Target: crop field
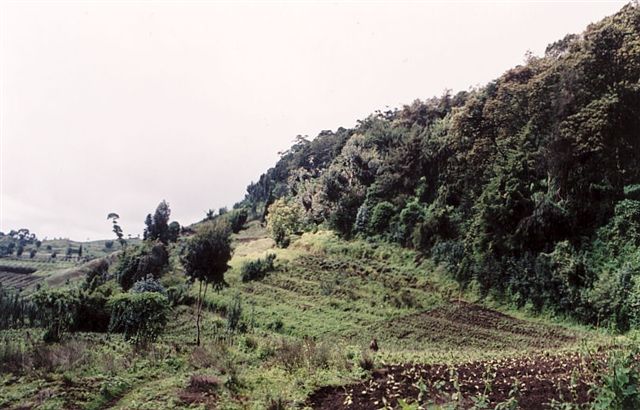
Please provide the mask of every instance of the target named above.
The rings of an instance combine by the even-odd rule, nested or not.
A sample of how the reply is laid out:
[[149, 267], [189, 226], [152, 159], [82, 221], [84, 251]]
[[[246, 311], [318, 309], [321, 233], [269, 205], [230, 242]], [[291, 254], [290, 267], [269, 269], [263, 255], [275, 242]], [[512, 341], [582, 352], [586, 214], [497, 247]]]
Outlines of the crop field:
[[552, 403], [569, 401], [574, 404], [583, 405], [591, 400], [590, 390], [595, 384], [598, 372], [604, 368], [603, 355], [591, 355], [574, 352], [560, 355], [541, 355], [472, 362], [455, 365], [439, 364], [435, 365], [413, 364], [393, 365], [377, 370], [370, 380], [345, 386], [322, 388], [311, 395], [307, 404], [316, 409], [369, 409], [387, 406], [396, 407], [399, 399], [424, 405], [431, 404], [452, 404], [458, 408], [470, 408], [482, 401], [486, 408], [493, 408], [499, 403], [504, 403], [517, 394], [517, 402], [521, 409], [541, 409], [551, 407]]
[[0, 270], [0, 284], [4, 287], [12, 288], [17, 289], [24, 289], [42, 280], [44, 278], [31, 274], [16, 273]]

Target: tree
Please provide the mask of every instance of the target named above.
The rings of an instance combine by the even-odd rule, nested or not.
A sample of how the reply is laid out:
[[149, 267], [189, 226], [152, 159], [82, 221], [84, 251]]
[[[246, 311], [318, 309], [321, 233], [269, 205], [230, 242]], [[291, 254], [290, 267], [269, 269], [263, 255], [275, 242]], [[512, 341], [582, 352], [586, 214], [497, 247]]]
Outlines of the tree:
[[116, 235], [118, 241], [123, 249], [126, 248], [127, 241], [123, 238], [123, 231], [121, 227], [120, 227], [118, 223], [119, 215], [115, 213], [109, 213], [107, 217], [107, 220], [112, 220], [113, 227], [112, 230]]
[[225, 284], [224, 275], [228, 268], [227, 264], [231, 257], [232, 252], [230, 242], [231, 229], [228, 222], [219, 219], [212, 222], [205, 223], [187, 243], [185, 255], [181, 259], [187, 275], [193, 281], [199, 281], [199, 287], [196, 310], [197, 345], [200, 345], [200, 321], [203, 302], [209, 285], [218, 290]]
[[82, 244], [81, 244], [78, 250], [78, 258], [81, 258], [83, 253], [83, 248]]
[[180, 232], [181, 228], [180, 224], [176, 221], [173, 221], [169, 224], [168, 229], [168, 238], [169, 242], [176, 242], [178, 239]]
[[145, 240], [149, 239], [149, 236], [150, 232], [153, 228], [153, 221], [152, 216], [151, 214], [147, 214], [145, 221], [146, 228], [144, 229], [143, 236], [143, 240]]
[[301, 228], [302, 208], [293, 202], [289, 202], [282, 198], [275, 201], [269, 208], [267, 219], [267, 228], [273, 238], [278, 246], [283, 247], [288, 246], [291, 234], [297, 233]]
[[169, 243], [171, 234], [169, 230], [169, 222], [171, 211], [167, 202], [164, 199], [157, 207], [153, 215], [148, 214], [145, 220], [145, 224], [147, 227], [144, 232], [143, 237], [146, 240], [158, 240], [166, 245]]

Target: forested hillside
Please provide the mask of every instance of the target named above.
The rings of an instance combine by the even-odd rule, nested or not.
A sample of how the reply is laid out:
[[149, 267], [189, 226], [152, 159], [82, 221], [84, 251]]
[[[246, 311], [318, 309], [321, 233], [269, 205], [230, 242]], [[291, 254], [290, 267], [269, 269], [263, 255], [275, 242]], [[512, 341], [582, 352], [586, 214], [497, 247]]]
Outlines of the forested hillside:
[[354, 128], [325, 131], [312, 140], [301, 137], [259, 181], [249, 186], [243, 205], [252, 207], [258, 215], [287, 215], [289, 223], [275, 240], [286, 246], [289, 233], [324, 224], [348, 238], [356, 236], [382, 238], [417, 250], [447, 267], [464, 285], [477, 287], [482, 293], [539, 309], [548, 308], [574, 316], [585, 322], [627, 329], [640, 321], [640, 166], [640, 8], [633, 2], [616, 14], [588, 27], [583, 34], [570, 35], [548, 46], [543, 57], [528, 56], [525, 62], [481, 88], [415, 102], [396, 110], [371, 114]]

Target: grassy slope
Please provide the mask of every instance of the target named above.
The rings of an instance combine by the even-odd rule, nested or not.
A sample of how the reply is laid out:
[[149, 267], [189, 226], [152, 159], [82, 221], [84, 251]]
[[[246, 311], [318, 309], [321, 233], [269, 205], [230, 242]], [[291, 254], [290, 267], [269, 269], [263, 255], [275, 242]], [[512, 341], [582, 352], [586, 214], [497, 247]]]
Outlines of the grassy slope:
[[[70, 342], [38, 353], [51, 368], [48, 372], [30, 371], [17, 375], [3, 374], [0, 378], [0, 407], [17, 408], [21, 403], [36, 408], [157, 408], [208, 407], [215, 403], [222, 408], [263, 408], [272, 400], [279, 398], [291, 406], [300, 406], [312, 391], [323, 385], [340, 384], [359, 379], [366, 373], [359, 364], [371, 338], [378, 337], [381, 347], [374, 359], [379, 364], [412, 361], [427, 363], [455, 362], [530, 354], [537, 351], [563, 351], [603, 343], [605, 337], [579, 327], [559, 328], [547, 320], [526, 318], [519, 320], [483, 310], [471, 313], [454, 300], [474, 295], [463, 295], [457, 285], [428, 261], [417, 262], [416, 253], [393, 246], [356, 241], [344, 243], [329, 232], [306, 233], [287, 249], [273, 249], [273, 243], [258, 224], [253, 223], [234, 238], [235, 251], [226, 278], [230, 286], [221, 291], [208, 293], [202, 349], [193, 346], [194, 335], [193, 310], [185, 306], [176, 308], [166, 334], [151, 350], [136, 352], [116, 335], [78, 334]], [[277, 253], [276, 270], [261, 281], [241, 283], [240, 268], [244, 261], [263, 256], [268, 252]], [[225, 329], [224, 311], [238, 293], [243, 304], [243, 321], [248, 328], [246, 333], [228, 336]], [[215, 376], [222, 385], [208, 393], [187, 388], [191, 375]], [[0, 332], [6, 346], [27, 345], [24, 331]], [[178, 268], [165, 281], [183, 280]]]

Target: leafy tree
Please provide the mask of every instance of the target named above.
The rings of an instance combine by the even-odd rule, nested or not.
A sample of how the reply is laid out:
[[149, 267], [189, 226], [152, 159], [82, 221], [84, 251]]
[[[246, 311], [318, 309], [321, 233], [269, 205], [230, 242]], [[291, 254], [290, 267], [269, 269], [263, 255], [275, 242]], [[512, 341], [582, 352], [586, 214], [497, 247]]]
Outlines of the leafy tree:
[[[146, 227], [142, 237], [146, 240], [158, 240], [166, 245], [170, 242], [174, 236], [177, 241], [177, 236], [174, 225], [173, 231], [170, 230], [169, 223], [171, 211], [167, 202], [163, 199], [157, 207], [153, 215], [148, 214], [145, 221]], [[177, 226], [179, 234], [179, 223]]]
[[165, 246], [161, 243], [152, 244], [146, 242], [145, 244], [133, 247], [134, 248], [122, 254], [115, 269], [115, 275], [118, 282], [124, 290], [128, 290], [137, 282], [151, 276], [155, 278], [159, 278], [169, 262], [169, 256]]
[[302, 227], [302, 210], [296, 203], [289, 202], [284, 199], [277, 199], [269, 208], [269, 212], [267, 216], [267, 228], [271, 236], [279, 247], [284, 247], [288, 246], [290, 239], [290, 235], [299, 232]]
[[196, 312], [197, 345], [200, 345], [200, 322], [203, 303], [209, 284], [215, 289], [222, 287], [225, 283], [224, 274], [228, 268], [227, 264], [231, 257], [232, 252], [230, 242], [231, 229], [228, 222], [219, 219], [212, 222], [207, 222], [200, 227], [194, 236], [188, 240], [182, 260], [187, 275], [193, 282], [198, 281], [199, 285]]
[[176, 242], [178, 239], [181, 229], [180, 225], [177, 221], [173, 221], [169, 224], [168, 229], [168, 235], [167, 237], [169, 242]]
[[141, 293], [123, 293], [115, 296], [109, 302], [109, 307], [111, 311], [111, 318], [109, 327], [111, 332], [122, 332], [125, 339], [134, 343], [138, 346], [144, 346], [156, 340], [163, 331], [168, 319], [169, 307], [169, 303], [166, 296], [157, 292], [143, 292]]

